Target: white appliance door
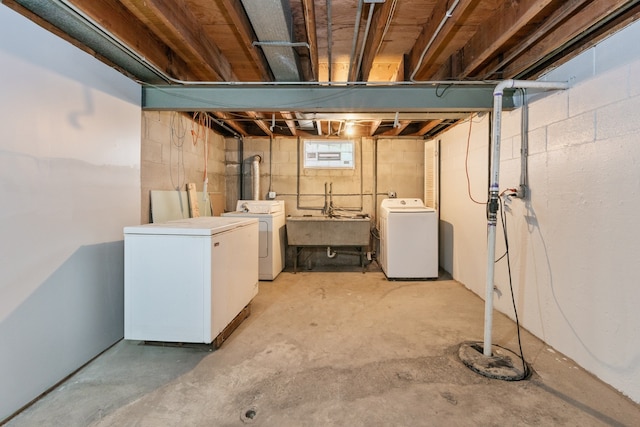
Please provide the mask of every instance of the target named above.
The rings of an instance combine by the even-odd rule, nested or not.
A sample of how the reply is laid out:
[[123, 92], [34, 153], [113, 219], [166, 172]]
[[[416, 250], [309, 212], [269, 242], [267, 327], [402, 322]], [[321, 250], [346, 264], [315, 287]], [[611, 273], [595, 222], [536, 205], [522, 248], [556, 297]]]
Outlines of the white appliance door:
[[211, 272], [212, 278], [210, 298], [207, 299], [211, 310], [210, 323], [207, 327], [210, 331], [211, 341], [249, 304], [258, 291], [258, 221], [246, 226], [237, 228], [230, 232], [225, 232], [212, 236], [211, 245]]
[[386, 256], [387, 276], [391, 278], [434, 278], [438, 276], [437, 229], [437, 216], [435, 211], [391, 213], [388, 221]]
[[151, 341], [184, 342], [206, 342], [203, 320], [205, 316], [203, 304], [205, 289], [209, 287], [208, 260], [210, 238], [205, 236], [151, 235], [125, 235], [125, 339]]
[[269, 224], [268, 220], [259, 219], [259, 258], [263, 259], [269, 257], [270, 251], [270, 244], [271, 236]]

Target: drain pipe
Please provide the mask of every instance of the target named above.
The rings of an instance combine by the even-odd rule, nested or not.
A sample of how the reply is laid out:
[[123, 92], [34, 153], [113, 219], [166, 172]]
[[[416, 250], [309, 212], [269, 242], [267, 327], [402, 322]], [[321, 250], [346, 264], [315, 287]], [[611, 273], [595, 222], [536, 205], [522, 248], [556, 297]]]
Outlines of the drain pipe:
[[254, 155], [252, 162], [251, 175], [252, 173], [252, 200], [260, 200], [260, 169], [259, 165], [262, 159], [260, 155]]
[[520, 80], [505, 80], [496, 86], [493, 93], [494, 98], [493, 109], [493, 123], [492, 127], [493, 133], [493, 147], [491, 159], [488, 211], [487, 263], [487, 268], [485, 302], [485, 314], [483, 355], [487, 357], [492, 356], [492, 329], [495, 259], [497, 213], [499, 205], [499, 182], [500, 160], [501, 123], [503, 90], [513, 88], [548, 90], [563, 90], [569, 87], [568, 82], [544, 82]]

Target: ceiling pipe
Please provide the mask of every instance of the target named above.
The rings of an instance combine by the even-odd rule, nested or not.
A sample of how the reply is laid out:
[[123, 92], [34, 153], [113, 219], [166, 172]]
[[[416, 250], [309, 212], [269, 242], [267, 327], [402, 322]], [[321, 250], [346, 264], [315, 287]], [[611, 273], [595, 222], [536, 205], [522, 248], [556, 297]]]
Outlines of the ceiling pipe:
[[354, 61], [360, 25], [361, 16], [364, 0], [359, 0], [356, 14], [356, 18], [354, 28], [354, 33], [351, 51], [350, 58], [349, 68], [347, 77], [347, 81], [351, 79], [352, 68]]
[[483, 355], [487, 357], [492, 357], [492, 333], [495, 255], [497, 214], [499, 204], [499, 186], [501, 127], [502, 105], [503, 90], [513, 88], [547, 90], [566, 90], [569, 86], [568, 82], [547, 82], [520, 80], [504, 80], [494, 88], [493, 116], [492, 131], [493, 129], [491, 162], [490, 171], [490, 180], [488, 210], [487, 265], [487, 270], [485, 300], [485, 313]]
[[441, 31], [445, 24], [448, 19], [452, 17], [453, 12], [459, 3], [459, 0], [455, 0], [452, 4], [450, 8], [446, 11], [444, 16], [435, 31], [431, 38], [423, 50], [419, 59], [411, 75], [409, 80], [412, 82], [416, 82], [415, 77], [422, 63], [427, 52]]
[[259, 41], [255, 41], [251, 44], [254, 46], [268, 46], [291, 47], [305, 47], [310, 50], [310, 44], [306, 42], [297, 42], [275, 41], [265, 41], [261, 42]]
[[366, 23], [365, 30], [363, 35], [362, 42], [357, 64], [355, 69], [355, 73], [353, 77], [354, 80], [359, 80], [359, 76], [363, 57], [366, 46], [366, 43], [370, 29], [374, 11], [375, 3], [371, 2], [370, 4], [368, 17]]
[[327, 45], [328, 67], [328, 72], [327, 81], [332, 81], [332, 21], [331, 4], [331, 0], [326, 0], [327, 27]]

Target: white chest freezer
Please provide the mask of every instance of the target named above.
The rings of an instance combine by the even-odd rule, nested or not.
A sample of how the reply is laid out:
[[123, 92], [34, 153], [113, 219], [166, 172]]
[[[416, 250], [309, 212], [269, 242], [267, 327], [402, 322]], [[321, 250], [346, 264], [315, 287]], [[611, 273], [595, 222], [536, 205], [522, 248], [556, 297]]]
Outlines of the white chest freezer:
[[149, 341], [199, 343], [211, 343], [223, 330], [250, 302], [258, 291], [258, 220], [254, 218], [203, 217], [124, 228], [125, 260], [125, 339]]

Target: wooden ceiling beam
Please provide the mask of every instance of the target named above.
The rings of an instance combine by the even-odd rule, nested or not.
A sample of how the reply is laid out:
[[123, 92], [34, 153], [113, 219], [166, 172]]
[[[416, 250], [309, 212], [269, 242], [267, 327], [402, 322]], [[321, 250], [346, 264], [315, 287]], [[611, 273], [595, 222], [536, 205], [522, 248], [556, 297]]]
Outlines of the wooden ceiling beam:
[[282, 117], [285, 119], [285, 122], [290, 131], [293, 136], [297, 136], [297, 128], [295, 120], [292, 113], [288, 112], [281, 112]]
[[273, 133], [270, 129], [268, 125], [264, 122], [264, 118], [262, 114], [257, 112], [251, 111], [247, 111], [247, 115], [251, 117], [259, 128], [268, 136], [273, 137]]
[[[415, 80], [428, 80], [430, 76], [424, 74], [428, 67], [432, 67], [434, 59], [441, 55], [443, 50], [461, 24], [460, 17], [469, 12], [480, 1], [476, 0], [460, 0], [450, 17], [441, 24], [450, 8], [449, 1], [445, 0], [440, 0], [434, 8], [430, 18], [418, 37], [408, 56], [408, 60], [406, 66], [408, 73], [407, 78], [410, 79], [413, 73]], [[425, 56], [421, 59], [423, 53], [428, 46]], [[435, 36], [432, 42], [430, 40]]]
[[237, 132], [241, 135], [247, 137], [249, 134], [246, 129], [235, 120], [231, 118], [229, 114], [224, 112], [213, 112], [214, 116], [222, 121], [227, 125]]
[[377, 131], [379, 127], [382, 122], [381, 120], [374, 120], [376, 121], [372, 121], [369, 128], [370, 128], [369, 133], [370, 136], [375, 134]]
[[[559, 9], [556, 13], [561, 15], [561, 19], [557, 19], [558, 25], [546, 32], [533, 43], [527, 45], [526, 49], [515, 47], [504, 54], [505, 59], [511, 56], [514, 52], [518, 54], [509, 64], [505, 64], [501, 69], [496, 70], [489, 64], [489, 70], [496, 71], [501, 71], [501, 75], [513, 77], [525, 72], [544, 58], [582, 34], [596, 23], [615, 13], [620, 9], [628, 5], [629, 1], [621, 0], [592, 0], [578, 10], [571, 10], [569, 14], [565, 8]], [[638, 14], [640, 6], [636, 5], [634, 8]], [[577, 53], [582, 50], [578, 48]]]
[[[89, 17], [124, 43], [132, 48], [149, 62], [172, 77], [181, 78], [193, 78], [194, 74], [186, 62], [167, 46], [124, 6], [120, 2], [114, 1], [74, 0], [74, 5], [84, 12]], [[108, 59], [100, 55], [93, 50], [26, 9], [12, 0], [3, 0], [2, 3], [27, 17], [53, 33], [102, 61], [118, 69], [128, 76], [126, 71], [122, 70]]]
[[411, 122], [412, 121], [404, 120], [399, 122], [397, 128], [395, 125], [393, 128], [379, 134], [381, 136], [397, 136], [401, 134]]
[[452, 56], [452, 60], [458, 62], [451, 65], [453, 70], [461, 70], [451, 77], [458, 79], [463, 79], [473, 74], [481, 65], [494, 56], [524, 28], [533, 21], [548, 6], [555, 0], [522, 0], [518, 2], [504, 2], [491, 18], [491, 24], [482, 26], [460, 51]]
[[316, 82], [319, 78], [319, 66], [316, 23], [314, 0], [302, 0], [307, 36], [307, 41], [309, 45], [312, 79]]
[[419, 136], [423, 136], [424, 135], [439, 125], [444, 121], [440, 119], [436, 119], [438, 120], [431, 120], [423, 123], [418, 130], [418, 131], [413, 134], [414, 135]]
[[362, 81], [368, 81], [374, 61], [383, 40], [387, 20], [390, 19], [393, 11], [393, 1], [390, 0], [385, 2], [374, 10], [369, 37], [366, 41], [365, 48], [362, 60], [361, 69]]
[[273, 81], [274, 79], [269, 66], [263, 53], [262, 49], [254, 47], [252, 42], [257, 41], [257, 37], [254, 32], [251, 24], [248, 19], [240, 1], [236, 0], [220, 0], [225, 10], [235, 27], [243, 45], [251, 58], [259, 73], [263, 81]]
[[157, 33], [165, 38], [165, 43], [191, 63], [192, 67], [208, 71], [206, 80], [215, 81], [236, 81], [235, 77], [229, 62], [215, 43], [206, 37], [206, 33], [197, 19], [183, 0], [147, 0], [143, 1], [123, 0], [121, 2], [133, 12], [148, 18], [148, 23]]

